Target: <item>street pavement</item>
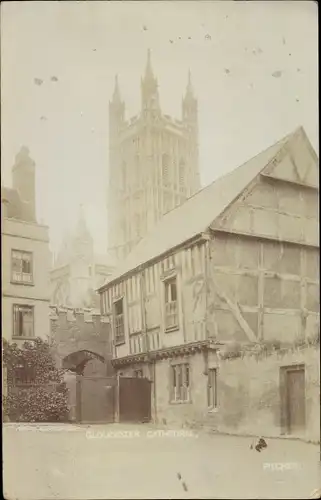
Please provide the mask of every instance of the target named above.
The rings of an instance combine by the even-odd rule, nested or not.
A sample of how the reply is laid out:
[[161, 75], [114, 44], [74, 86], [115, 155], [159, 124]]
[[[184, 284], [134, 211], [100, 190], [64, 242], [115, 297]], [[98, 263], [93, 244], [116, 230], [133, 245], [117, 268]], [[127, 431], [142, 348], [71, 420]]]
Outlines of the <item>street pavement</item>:
[[146, 424], [138, 425], [113, 424], [96, 426], [3, 424], [4, 495], [7, 500], [44, 500], [54, 498], [64, 500], [135, 498], [214, 498], [292, 499], [309, 497], [313, 490], [320, 487], [320, 451], [319, 446], [298, 441], [283, 439], [267, 439], [268, 447], [260, 453], [250, 448], [252, 438], [208, 434], [192, 430], [172, 430], [157, 428]]

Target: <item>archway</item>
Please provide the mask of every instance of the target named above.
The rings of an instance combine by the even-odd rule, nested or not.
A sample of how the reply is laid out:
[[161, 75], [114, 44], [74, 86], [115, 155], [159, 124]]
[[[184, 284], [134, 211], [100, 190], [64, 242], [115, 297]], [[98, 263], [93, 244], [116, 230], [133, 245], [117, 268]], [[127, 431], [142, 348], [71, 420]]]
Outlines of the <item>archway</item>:
[[[70, 371], [78, 375], [86, 375], [85, 370], [89, 365], [95, 365], [97, 373], [97, 366], [101, 368], [100, 370], [98, 369], [100, 375], [106, 375], [106, 362], [104, 357], [98, 354], [88, 350], [80, 350], [82, 351], [77, 351], [70, 354], [65, 357], [62, 362], [62, 369]], [[87, 369], [87, 374], [89, 374]]]
[[94, 352], [85, 349], [70, 353], [62, 359], [62, 367], [65, 371], [65, 381], [69, 391], [69, 396], [70, 414], [71, 420], [86, 423], [99, 423], [112, 422], [114, 419], [114, 392], [115, 378], [107, 376], [107, 363], [104, 357]]

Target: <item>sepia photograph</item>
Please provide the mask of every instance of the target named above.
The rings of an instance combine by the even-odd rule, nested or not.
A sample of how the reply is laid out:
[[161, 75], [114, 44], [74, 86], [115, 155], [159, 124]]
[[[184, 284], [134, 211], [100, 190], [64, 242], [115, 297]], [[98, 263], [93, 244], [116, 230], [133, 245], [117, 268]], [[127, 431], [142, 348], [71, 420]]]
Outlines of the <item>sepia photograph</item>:
[[2, 1], [1, 6], [1, 252], [3, 497], [7, 500], [216, 499], [286, 499], [321, 498], [320, 413], [319, 155], [318, 4], [312, 1], [148, 0], [41, 1]]

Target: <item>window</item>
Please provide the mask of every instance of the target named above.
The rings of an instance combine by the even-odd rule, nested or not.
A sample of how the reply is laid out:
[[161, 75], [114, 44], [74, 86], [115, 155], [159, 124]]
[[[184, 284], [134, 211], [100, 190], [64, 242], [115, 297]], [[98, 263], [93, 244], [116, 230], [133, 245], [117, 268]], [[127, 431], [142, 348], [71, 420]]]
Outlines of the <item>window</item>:
[[124, 322], [123, 303], [123, 299], [120, 299], [114, 303], [114, 318], [115, 338], [115, 342], [116, 344], [123, 343], [125, 339], [124, 338]]
[[180, 191], [184, 191], [185, 185], [185, 163], [183, 159], [181, 159], [179, 163], [179, 185]]
[[23, 251], [16, 250], [12, 250], [12, 255], [11, 259], [12, 265], [12, 281], [18, 283], [23, 284], [27, 283], [29, 284], [33, 282], [32, 267], [32, 253]]
[[165, 154], [163, 154], [162, 159], [162, 169], [163, 185], [166, 186], [169, 184], [169, 155]]
[[13, 305], [13, 337], [25, 337], [29, 338], [34, 336], [34, 310], [33, 306], [19, 305]]
[[175, 328], [178, 326], [178, 313], [177, 294], [177, 290], [176, 277], [170, 279], [165, 281], [164, 286], [165, 284], [165, 329], [167, 330]]
[[213, 369], [209, 369], [208, 372], [208, 407], [212, 409], [217, 407], [217, 369], [215, 368]]
[[127, 180], [127, 169], [126, 164], [123, 160], [121, 172], [122, 180], [122, 189], [126, 190]]
[[184, 363], [182, 364], [178, 364], [171, 367], [171, 402], [188, 402], [190, 399], [190, 380], [189, 363]]

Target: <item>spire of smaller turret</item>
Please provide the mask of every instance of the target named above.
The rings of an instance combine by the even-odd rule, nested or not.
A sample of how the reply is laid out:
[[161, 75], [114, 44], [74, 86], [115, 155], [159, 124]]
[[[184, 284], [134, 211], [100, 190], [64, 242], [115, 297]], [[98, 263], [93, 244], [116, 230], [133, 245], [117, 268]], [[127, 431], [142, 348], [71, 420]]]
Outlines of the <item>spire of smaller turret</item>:
[[115, 78], [115, 83], [113, 97], [113, 102], [117, 102], [120, 103], [121, 101], [120, 91], [119, 86], [118, 76], [116, 73]]
[[145, 78], [146, 80], [150, 79], [154, 79], [154, 78], [151, 61], [151, 51], [152, 50], [148, 49], [147, 54], [147, 60], [145, 74]]
[[182, 109], [183, 119], [191, 124], [197, 124], [197, 100], [195, 96], [193, 87], [192, 82], [191, 72], [189, 69], [188, 74], [188, 78], [186, 90], [185, 94], [182, 101]]
[[150, 110], [158, 112], [160, 111], [158, 89], [158, 85], [157, 80], [153, 72], [151, 60], [151, 52], [148, 48], [147, 55], [147, 61], [146, 65], [145, 74], [141, 81], [142, 99], [142, 106], [145, 111]]
[[193, 96], [194, 98], [194, 93], [192, 83], [191, 71], [189, 69], [188, 74], [188, 81], [186, 91], [186, 96]]

